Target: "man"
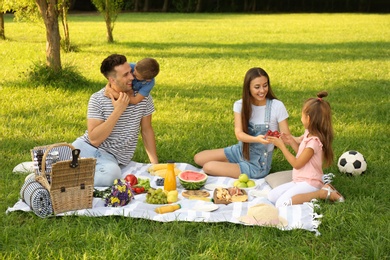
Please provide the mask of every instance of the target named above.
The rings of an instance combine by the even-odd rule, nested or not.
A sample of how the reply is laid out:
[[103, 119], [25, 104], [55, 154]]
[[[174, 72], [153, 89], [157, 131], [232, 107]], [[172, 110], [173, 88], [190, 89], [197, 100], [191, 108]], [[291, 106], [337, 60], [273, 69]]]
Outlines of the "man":
[[152, 114], [155, 110], [152, 97], [150, 95], [146, 97], [139, 103], [135, 105], [129, 104], [130, 100], [129, 96], [132, 96], [132, 82], [134, 78], [129, 63], [124, 55], [113, 54], [104, 59], [100, 67], [101, 72], [108, 80], [108, 82], [115, 91], [119, 92], [119, 96], [116, 100], [111, 94], [109, 98], [104, 95], [104, 88], [92, 95], [89, 101], [88, 107], [87, 124], [87, 130], [84, 135], [78, 138], [72, 145], [81, 150], [81, 157], [92, 157], [97, 159], [94, 183], [95, 186], [108, 186], [112, 185], [114, 180], [121, 177], [121, 166], [125, 166], [129, 164], [132, 158], [137, 145], [139, 131], [141, 127], [142, 140], [151, 163], [158, 163], [154, 131], [151, 123], [152, 119]]

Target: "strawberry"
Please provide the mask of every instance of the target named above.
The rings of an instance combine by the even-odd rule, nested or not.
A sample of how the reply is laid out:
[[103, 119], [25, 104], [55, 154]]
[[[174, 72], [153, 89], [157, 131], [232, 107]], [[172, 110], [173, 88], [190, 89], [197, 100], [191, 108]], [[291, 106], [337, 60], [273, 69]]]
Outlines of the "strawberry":
[[268, 130], [265, 136], [265, 138], [268, 136], [273, 136], [273, 132], [270, 130]]
[[132, 186], [133, 191], [137, 194], [141, 194], [141, 193], [145, 192], [145, 188], [143, 186], [135, 185], [137, 186]]
[[281, 134], [277, 131], [274, 131], [273, 134], [273, 136], [279, 138]]
[[272, 136], [278, 138], [279, 138], [281, 134], [276, 130], [277, 131], [274, 131], [268, 130], [265, 136], [265, 138], [268, 136]]

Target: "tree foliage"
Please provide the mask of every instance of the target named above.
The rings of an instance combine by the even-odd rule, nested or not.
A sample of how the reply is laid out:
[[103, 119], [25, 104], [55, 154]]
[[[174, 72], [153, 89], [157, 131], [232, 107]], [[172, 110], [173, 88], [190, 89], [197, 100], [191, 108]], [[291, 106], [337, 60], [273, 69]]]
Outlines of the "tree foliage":
[[13, 11], [15, 19], [19, 21], [26, 20], [37, 20], [39, 16], [37, 10], [36, 3], [32, 0], [0, 0], [0, 38], [5, 39], [5, 33], [4, 16], [2, 15], [8, 11]]
[[[69, 29], [67, 19], [67, 14], [69, 7], [75, 0], [0, 0], [0, 13], [7, 11], [12, 10], [16, 21], [30, 21], [37, 22], [43, 20], [46, 30], [46, 65], [54, 71], [58, 71], [62, 69], [60, 52], [61, 46], [66, 52], [70, 50], [70, 42]], [[61, 39], [59, 28], [59, 16], [61, 20], [64, 33], [64, 37]], [[4, 25], [2, 31], [4, 35]], [[0, 17], [0, 25], [1, 23], [1, 15]], [[0, 32], [1, 34], [1, 27]]]
[[40, 14], [36, 3], [35, 0], [3, 0], [6, 4], [7, 6], [9, 11], [12, 10], [14, 17], [16, 21], [30, 21], [35, 22], [43, 20]]
[[114, 41], [113, 36], [113, 31], [116, 19], [117, 19], [118, 15], [122, 9], [124, 5], [124, 0], [92, 0], [92, 2], [100, 13], [103, 15], [106, 24], [107, 34], [107, 40], [108, 42], [112, 42]]

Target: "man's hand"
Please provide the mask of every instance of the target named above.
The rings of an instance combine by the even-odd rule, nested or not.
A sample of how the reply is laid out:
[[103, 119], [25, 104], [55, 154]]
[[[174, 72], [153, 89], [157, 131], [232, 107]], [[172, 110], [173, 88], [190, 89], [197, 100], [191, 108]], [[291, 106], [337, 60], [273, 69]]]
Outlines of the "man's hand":
[[[119, 97], [119, 92], [115, 91], [111, 86], [110, 83], [107, 83], [106, 87], [105, 85], [105, 90], [104, 95], [112, 99], [113, 97], [116, 101]], [[129, 98], [129, 105], [130, 103], [130, 98], [133, 97], [134, 99], [134, 92], [133, 90], [129, 90], [131, 91], [124, 92]]]
[[126, 93], [120, 92], [119, 91], [119, 95], [117, 99], [115, 99], [113, 95], [110, 92], [109, 94], [112, 101], [112, 103], [114, 107], [114, 111], [117, 110], [121, 113], [123, 113], [126, 109], [129, 103], [130, 99]]

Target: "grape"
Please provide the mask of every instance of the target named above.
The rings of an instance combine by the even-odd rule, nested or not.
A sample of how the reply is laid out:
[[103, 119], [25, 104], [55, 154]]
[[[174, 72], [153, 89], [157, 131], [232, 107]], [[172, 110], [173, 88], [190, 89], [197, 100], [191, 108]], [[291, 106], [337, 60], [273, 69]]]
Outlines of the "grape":
[[156, 190], [152, 189], [149, 189], [149, 190], [146, 197], [146, 202], [152, 204], [167, 204], [167, 197], [166, 195], [161, 188], [160, 188]]

